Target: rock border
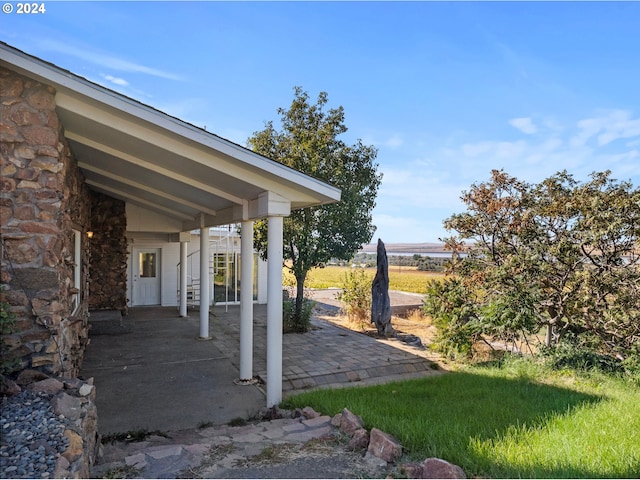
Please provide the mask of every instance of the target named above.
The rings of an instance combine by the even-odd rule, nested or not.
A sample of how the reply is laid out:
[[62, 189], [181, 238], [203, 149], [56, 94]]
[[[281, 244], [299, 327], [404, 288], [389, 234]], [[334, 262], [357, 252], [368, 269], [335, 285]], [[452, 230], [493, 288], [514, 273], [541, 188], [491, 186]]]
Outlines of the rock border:
[[[345, 434], [351, 437], [347, 445], [347, 449], [365, 451], [365, 458], [369, 464], [382, 467], [401, 459], [403, 452], [402, 446], [395, 437], [374, 427], [368, 432], [361, 417], [344, 408], [342, 412], [332, 418], [331, 424]], [[445, 460], [431, 457], [420, 463], [404, 463], [400, 465], [400, 469], [409, 479], [466, 479], [466, 474], [462, 468]], [[310, 414], [321, 415], [308, 406], [303, 410], [305, 417]]]
[[98, 419], [95, 401], [96, 390], [92, 378], [86, 381], [78, 378], [70, 378], [52, 377], [35, 370], [23, 370], [14, 382], [6, 377], [2, 378], [2, 395], [7, 396], [16, 395], [24, 389], [47, 397], [55, 415], [67, 425], [62, 434], [69, 442], [66, 450], [57, 456], [53, 478], [71, 478], [75, 479], [90, 478], [90, 470], [97, 457], [100, 444], [100, 437], [98, 433]]

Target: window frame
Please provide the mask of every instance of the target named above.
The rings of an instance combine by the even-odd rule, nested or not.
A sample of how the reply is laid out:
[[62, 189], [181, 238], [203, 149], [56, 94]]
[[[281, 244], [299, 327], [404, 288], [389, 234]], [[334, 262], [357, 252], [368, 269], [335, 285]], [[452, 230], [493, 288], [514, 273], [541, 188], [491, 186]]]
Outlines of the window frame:
[[72, 308], [72, 314], [76, 314], [81, 305], [82, 287], [82, 231], [75, 228], [72, 229], [73, 236], [72, 240], [73, 250], [73, 259], [72, 294], [71, 298]]

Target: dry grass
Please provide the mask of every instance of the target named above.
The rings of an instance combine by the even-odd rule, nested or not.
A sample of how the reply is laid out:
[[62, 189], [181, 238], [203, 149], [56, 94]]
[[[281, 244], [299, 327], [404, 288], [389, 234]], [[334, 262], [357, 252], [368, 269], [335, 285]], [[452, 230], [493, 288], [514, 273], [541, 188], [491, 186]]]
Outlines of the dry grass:
[[[444, 278], [445, 274], [434, 272], [417, 271], [416, 267], [404, 267], [391, 266], [389, 269], [390, 290], [394, 290], [408, 292], [424, 294], [426, 290], [427, 281], [434, 279], [436, 280]], [[351, 267], [329, 266], [324, 268], [314, 268], [308, 274], [305, 287], [317, 289], [336, 288], [340, 288], [344, 281], [345, 274], [351, 270]], [[283, 283], [286, 285], [295, 285], [295, 279], [288, 269], [284, 267], [283, 274]], [[376, 272], [376, 268], [367, 268], [365, 271], [372, 281]]]
[[[414, 335], [419, 337], [424, 345], [428, 345], [432, 342], [436, 332], [435, 328], [430, 317], [423, 315], [419, 309], [415, 309], [407, 318], [393, 316], [391, 323], [396, 333]], [[346, 314], [342, 313], [337, 315], [333, 314], [329, 315], [319, 314], [318, 317], [324, 320], [352, 331], [376, 337], [377, 333], [375, 326], [370, 321], [369, 317], [360, 319], [349, 318]]]

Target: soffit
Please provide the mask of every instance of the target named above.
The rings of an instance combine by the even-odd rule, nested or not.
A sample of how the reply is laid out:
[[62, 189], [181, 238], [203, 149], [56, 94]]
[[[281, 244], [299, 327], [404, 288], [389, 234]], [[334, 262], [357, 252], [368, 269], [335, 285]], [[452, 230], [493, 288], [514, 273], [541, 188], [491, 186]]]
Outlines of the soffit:
[[292, 209], [334, 202], [340, 199], [340, 191], [332, 186], [256, 154], [238, 145], [93, 83], [50, 64], [0, 43], [0, 62], [22, 74], [51, 85], [56, 89], [56, 106], [70, 147], [91, 188], [136, 205], [182, 220], [185, 230], [199, 224], [200, 214], [205, 214], [207, 226], [241, 221], [249, 216], [250, 205], [259, 201], [259, 196], [269, 191], [290, 202]]

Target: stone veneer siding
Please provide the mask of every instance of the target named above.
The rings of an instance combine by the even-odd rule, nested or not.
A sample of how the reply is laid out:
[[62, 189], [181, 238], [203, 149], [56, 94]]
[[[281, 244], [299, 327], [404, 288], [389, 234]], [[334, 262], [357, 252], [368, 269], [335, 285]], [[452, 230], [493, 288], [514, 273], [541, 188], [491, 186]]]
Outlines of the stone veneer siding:
[[[16, 318], [16, 332], [3, 338], [10, 348], [9, 357], [19, 360], [17, 369], [32, 368], [65, 377], [73, 377], [78, 375], [88, 337], [88, 280], [89, 248], [85, 233], [90, 225], [90, 209], [89, 190], [66, 141], [56, 109], [54, 89], [0, 67], [0, 150], [1, 156], [0, 215], [2, 227], [2, 271], [0, 281], [5, 299]], [[81, 302], [76, 311], [72, 312], [74, 257], [73, 228], [82, 232]]]
[[123, 313], [127, 313], [127, 256], [126, 219], [125, 202], [97, 192], [91, 191], [91, 229], [94, 235], [91, 240], [90, 291], [89, 306], [90, 310], [119, 310]]

